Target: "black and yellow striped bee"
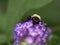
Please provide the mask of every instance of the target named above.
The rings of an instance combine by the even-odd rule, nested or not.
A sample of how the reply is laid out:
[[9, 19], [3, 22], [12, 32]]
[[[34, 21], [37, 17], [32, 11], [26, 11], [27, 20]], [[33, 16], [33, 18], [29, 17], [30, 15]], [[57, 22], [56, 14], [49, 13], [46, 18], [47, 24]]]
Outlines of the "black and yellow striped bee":
[[37, 24], [41, 21], [41, 17], [37, 14], [33, 14], [32, 16], [28, 16], [26, 20], [27, 21], [32, 20], [33, 22], [33, 24]]

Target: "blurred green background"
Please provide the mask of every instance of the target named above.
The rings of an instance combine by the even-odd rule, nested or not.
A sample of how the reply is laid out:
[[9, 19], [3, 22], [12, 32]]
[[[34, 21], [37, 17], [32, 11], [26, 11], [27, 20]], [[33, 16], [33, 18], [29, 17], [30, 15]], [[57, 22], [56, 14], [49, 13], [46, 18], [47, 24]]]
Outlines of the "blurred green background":
[[[42, 20], [44, 20], [47, 24], [47, 25], [51, 27], [52, 31], [53, 37], [52, 41], [48, 41], [48, 43], [47, 41], [48, 45], [60, 45], [60, 0], [0, 0], [0, 45], [13, 45], [14, 40], [13, 36], [14, 38], [13, 33], [13, 31], [15, 27], [16, 23], [21, 22], [26, 18], [23, 17], [27, 17], [29, 15], [35, 14], [35, 13], [39, 14], [42, 18]], [[24, 45], [25, 45], [25, 44], [24, 43]]]

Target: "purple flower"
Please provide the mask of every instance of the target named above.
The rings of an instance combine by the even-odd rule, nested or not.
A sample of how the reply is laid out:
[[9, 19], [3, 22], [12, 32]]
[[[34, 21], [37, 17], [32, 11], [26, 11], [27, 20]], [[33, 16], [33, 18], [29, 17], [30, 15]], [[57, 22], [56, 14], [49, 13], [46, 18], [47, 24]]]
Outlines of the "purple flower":
[[[28, 44], [33, 44], [34, 42], [34, 37], [32, 36], [27, 36], [25, 40]], [[28, 40], [29, 40], [29, 41], [28, 42]]]
[[46, 27], [46, 23], [42, 22], [39, 22], [39, 24], [33, 25], [33, 21], [31, 20], [28, 21], [23, 23], [20, 23], [16, 24], [16, 27], [14, 31], [14, 37], [15, 41], [14, 45], [16, 45], [22, 42], [23, 41], [25, 41], [29, 44], [42, 45], [47, 45], [46, 42], [47, 38], [48, 39], [50, 40], [52, 36], [51, 37], [52, 32], [50, 28], [48, 27]]

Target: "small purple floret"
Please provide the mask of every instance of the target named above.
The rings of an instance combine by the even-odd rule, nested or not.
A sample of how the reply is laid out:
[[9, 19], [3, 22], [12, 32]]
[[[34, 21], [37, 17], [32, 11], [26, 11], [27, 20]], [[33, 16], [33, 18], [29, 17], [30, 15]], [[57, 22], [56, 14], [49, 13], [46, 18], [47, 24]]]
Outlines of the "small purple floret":
[[15, 40], [14, 45], [18, 45], [16, 44], [23, 42], [21, 41], [26, 41], [28, 43], [26, 44], [30, 44], [43, 45], [48, 45], [46, 43], [47, 39], [50, 40], [51, 40], [52, 36], [52, 32], [50, 28], [48, 27], [46, 27], [46, 23], [42, 22], [39, 22], [39, 24], [33, 25], [33, 21], [32, 20], [22, 23], [20, 23], [16, 24], [16, 27], [14, 31], [14, 38]]

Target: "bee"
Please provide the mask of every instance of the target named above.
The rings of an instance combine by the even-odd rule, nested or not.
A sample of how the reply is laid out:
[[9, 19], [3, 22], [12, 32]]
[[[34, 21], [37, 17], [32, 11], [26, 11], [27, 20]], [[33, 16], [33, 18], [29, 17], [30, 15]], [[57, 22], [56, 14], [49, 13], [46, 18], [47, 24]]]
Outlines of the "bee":
[[26, 21], [32, 20], [33, 22], [33, 24], [39, 24], [40, 20], [41, 22], [41, 17], [37, 14], [33, 14], [32, 16], [28, 16]]

